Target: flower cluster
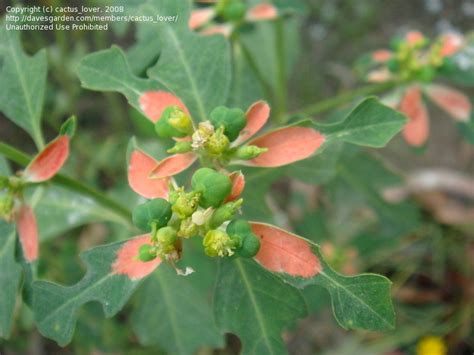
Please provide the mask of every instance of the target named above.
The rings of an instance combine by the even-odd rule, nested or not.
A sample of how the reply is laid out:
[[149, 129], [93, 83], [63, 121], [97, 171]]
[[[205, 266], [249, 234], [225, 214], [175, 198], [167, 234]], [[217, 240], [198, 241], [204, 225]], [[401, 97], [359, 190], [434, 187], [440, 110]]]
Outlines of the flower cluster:
[[25, 259], [29, 262], [36, 260], [38, 256], [38, 234], [36, 218], [33, 209], [25, 201], [23, 194], [24, 190], [28, 185], [40, 183], [50, 180], [61, 168], [67, 160], [69, 153], [69, 142], [75, 131], [75, 118], [73, 117], [63, 124], [60, 131], [60, 135], [52, 141], [34, 157], [24, 171], [19, 172], [17, 176], [0, 176], [0, 218], [8, 222], [15, 221], [20, 241], [22, 246]]
[[206, 35], [221, 34], [229, 38], [234, 29], [243, 23], [261, 21], [272, 20], [278, 18], [278, 12], [275, 6], [270, 3], [261, 3], [257, 5], [249, 7], [244, 1], [238, 0], [219, 0], [211, 6], [192, 10], [188, 25], [191, 30], [198, 30], [201, 34]]
[[392, 50], [377, 50], [371, 54], [369, 68], [366, 79], [372, 82], [393, 82], [400, 83], [401, 90], [397, 89], [391, 96], [387, 98], [387, 103], [397, 108], [407, 116], [409, 120], [403, 131], [403, 135], [407, 143], [414, 146], [420, 146], [426, 143], [429, 135], [429, 119], [428, 112], [423, 102], [423, 94], [453, 118], [459, 121], [469, 121], [471, 110], [471, 103], [465, 95], [457, 90], [443, 85], [431, 83], [440, 75], [449, 73], [453, 65], [452, 57], [464, 48], [465, 42], [463, 37], [454, 33], [444, 34], [432, 42], [418, 31], [410, 31], [403, 39], [398, 38], [392, 42]]
[[246, 221], [234, 218], [244, 200], [236, 196], [232, 180], [229, 176], [209, 168], [201, 168], [196, 171], [192, 177], [190, 191], [186, 191], [183, 187], [170, 186], [169, 196], [168, 200], [161, 198], [152, 199], [138, 206], [133, 210], [133, 222], [137, 227], [146, 232], [150, 233], [150, 243], [142, 245], [139, 250], [139, 260], [144, 261], [150, 261], [158, 257], [164, 260], [173, 261], [179, 259], [182, 238], [186, 239], [197, 236], [202, 237], [204, 250], [207, 255], [213, 257], [218, 256], [222, 257], [236, 254], [252, 258], [258, 251], [260, 243], [258, 239], [252, 232], [250, 226]]
[[[172, 262], [180, 258], [183, 240], [197, 236], [201, 237], [204, 251], [210, 257], [226, 257], [233, 256], [254, 257], [259, 249], [260, 242], [247, 221], [236, 217], [244, 201], [240, 197], [245, 185], [244, 175], [239, 171], [228, 171], [231, 165], [277, 167], [310, 157], [325, 141], [325, 137], [312, 128], [294, 125], [273, 130], [256, 138], [251, 138], [266, 124], [271, 109], [265, 101], [257, 101], [245, 112], [240, 109], [220, 106], [212, 110], [205, 121], [195, 123], [188, 109], [180, 99], [170, 93], [162, 91], [150, 91], [140, 96], [140, 104], [144, 113], [154, 124], [157, 135], [161, 138], [174, 140], [174, 146], [167, 152], [173, 154], [158, 162], [133, 144], [129, 152], [128, 181], [133, 190], [149, 200], [135, 209], [133, 215], [134, 224], [149, 235], [149, 239], [138, 249], [138, 257], [140, 261], [165, 260]], [[193, 173], [190, 190], [177, 186], [173, 177], [193, 164], [198, 159], [203, 167]]]

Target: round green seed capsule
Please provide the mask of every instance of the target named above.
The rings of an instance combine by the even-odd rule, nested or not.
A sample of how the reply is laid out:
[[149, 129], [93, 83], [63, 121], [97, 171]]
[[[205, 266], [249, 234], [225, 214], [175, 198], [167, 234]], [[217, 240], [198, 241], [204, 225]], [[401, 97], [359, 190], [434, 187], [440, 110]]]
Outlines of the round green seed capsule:
[[163, 199], [160, 198], [148, 201], [136, 207], [133, 211], [132, 218], [134, 225], [142, 230], [147, 232], [152, 230], [152, 224], [156, 224], [156, 227], [159, 228], [166, 226], [172, 214], [171, 207], [170, 203]]
[[196, 171], [192, 177], [192, 181], [191, 181], [193, 190], [200, 193], [201, 197], [199, 201], [199, 205], [204, 208], [214, 207], [215, 208], [219, 207], [231, 191], [232, 185], [230, 178], [226, 175], [209, 168], [201, 168]]
[[224, 127], [224, 134], [228, 137], [230, 141], [234, 141], [238, 136], [241, 131], [246, 125], [246, 120], [245, 113], [241, 109], [235, 108], [231, 109], [223, 106], [219, 106], [214, 109], [210, 114], [209, 120], [217, 130], [220, 127]]
[[252, 232], [251, 234], [247, 234], [243, 239], [241, 248], [239, 248], [236, 252], [237, 255], [248, 258], [253, 257], [257, 254], [260, 248], [260, 241], [258, 237], [254, 234]]
[[148, 244], [143, 244], [139, 249], [139, 253], [138, 257], [140, 261], [145, 262], [151, 261], [152, 260], [156, 258], [156, 256], [153, 251], [153, 247], [152, 246]]
[[245, 4], [240, 1], [235, 1], [235, 0], [231, 2], [223, 9], [222, 16], [225, 20], [230, 21], [239, 21], [243, 19], [245, 15], [247, 8]]
[[227, 227], [226, 232], [232, 237], [240, 239], [240, 246], [236, 250], [236, 255], [249, 258], [254, 256], [258, 253], [260, 246], [260, 241], [258, 237], [253, 233], [250, 225], [247, 221], [240, 219], [232, 220]]

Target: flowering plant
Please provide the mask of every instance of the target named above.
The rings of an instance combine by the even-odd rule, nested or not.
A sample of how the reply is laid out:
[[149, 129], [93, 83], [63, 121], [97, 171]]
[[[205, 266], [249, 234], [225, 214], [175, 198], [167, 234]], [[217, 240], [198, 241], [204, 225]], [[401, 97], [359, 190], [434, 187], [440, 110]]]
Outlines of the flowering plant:
[[[180, 21], [136, 23], [136, 40], [131, 46], [102, 48], [59, 61], [55, 46], [28, 56], [20, 32], [8, 31], [3, 20], [0, 35], [0, 112], [29, 135], [38, 152], [32, 157], [9, 144], [0, 142], [0, 335], [9, 345], [17, 335], [32, 328], [61, 347], [77, 346], [84, 352], [108, 351], [107, 340], [128, 339], [132, 345], [120, 343], [118, 351], [134, 353], [138, 347], [150, 346], [170, 354], [192, 354], [201, 349], [231, 348], [245, 354], [288, 354], [288, 331], [311, 313], [325, 314], [350, 336], [372, 333], [364, 341], [394, 334], [396, 326], [395, 306], [402, 322], [411, 317], [400, 297], [408, 271], [399, 271], [403, 246], [448, 230], [450, 236], [463, 229], [471, 211], [448, 199], [461, 193], [432, 194], [447, 204], [433, 204], [413, 177], [405, 179], [394, 173], [374, 154], [400, 134], [412, 146], [424, 146], [429, 136], [429, 121], [424, 96], [466, 127], [472, 120], [472, 104], [466, 92], [443, 84], [446, 79], [470, 81], [471, 69], [459, 65], [459, 56], [470, 54], [470, 38], [447, 33], [432, 41], [416, 31], [394, 41], [391, 50], [377, 50], [358, 62], [359, 73], [372, 84], [293, 111], [289, 86], [290, 68], [295, 65], [295, 45], [306, 6], [298, 1], [219, 0], [215, 1], [138, 0], [123, 9], [126, 14], [175, 16]], [[422, 341], [417, 349], [434, 349], [434, 335], [416, 334]], [[466, 197], [472, 198], [470, 181], [451, 179]], [[100, 340], [90, 336], [98, 327], [113, 329]], [[125, 43], [128, 37], [116, 26], [117, 43]], [[9, 163], [23, 167], [13, 174]], [[76, 263], [78, 253], [86, 273]], [[322, 121], [318, 114], [331, 111]], [[80, 347], [89, 341], [101, 344]], [[229, 345], [236, 336], [239, 346]], [[48, 74], [54, 79], [48, 88]], [[443, 341], [436, 346], [444, 351]]]

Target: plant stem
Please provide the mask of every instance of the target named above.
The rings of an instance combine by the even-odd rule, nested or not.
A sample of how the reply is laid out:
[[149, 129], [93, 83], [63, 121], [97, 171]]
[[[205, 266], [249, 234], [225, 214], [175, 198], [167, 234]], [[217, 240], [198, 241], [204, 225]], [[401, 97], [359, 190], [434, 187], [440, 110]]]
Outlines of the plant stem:
[[284, 24], [282, 18], [278, 18], [275, 22], [275, 45], [277, 64], [277, 86], [276, 95], [277, 109], [276, 118], [277, 122], [281, 122], [285, 119], [284, 116], [287, 111], [287, 102], [286, 63], [285, 41]]
[[[103, 206], [113, 211], [117, 214], [124, 218], [127, 222], [131, 222], [131, 213], [129, 209], [118, 202], [112, 199], [105, 194], [85, 184], [65, 175], [60, 174], [56, 174], [52, 181], [54, 183], [65, 187], [69, 189], [90, 197]], [[0, 142], [0, 153], [8, 159], [22, 166], [27, 166], [31, 160], [31, 157], [19, 150], [5, 143]]]
[[375, 94], [384, 91], [388, 90], [396, 86], [396, 83], [392, 82], [385, 82], [387, 83], [373, 84], [369, 85], [356, 89], [352, 91], [345, 92], [341, 94], [308, 106], [298, 111], [291, 113], [287, 116], [287, 120], [293, 116], [302, 115], [313, 115], [321, 113], [332, 109], [342, 104], [349, 102], [358, 97], [368, 95]]

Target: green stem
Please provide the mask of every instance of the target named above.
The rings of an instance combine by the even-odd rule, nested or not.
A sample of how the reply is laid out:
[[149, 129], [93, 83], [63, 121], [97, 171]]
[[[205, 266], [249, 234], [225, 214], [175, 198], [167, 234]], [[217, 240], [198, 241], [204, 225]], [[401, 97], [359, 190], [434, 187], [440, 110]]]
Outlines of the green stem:
[[381, 92], [394, 88], [397, 84], [393, 82], [385, 82], [387, 83], [374, 84], [368, 85], [352, 91], [345, 92], [341, 94], [308, 106], [298, 111], [289, 114], [286, 119], [288, 119], [294, 116], [303, 115], [313, 115], [328, 111], [340, 105], [351, 101], [359, 97], [369, 95], [375, 94]]
[[[118, 202], [112, 199], [103, 193], [85, 184], [65, 175], [60, 174], [56, 174], [52, 181], [54, 183], [65, 187], [69, 189], [90, 197], [103, 206], [113, 211], [124, 218], [127, 222], [131, 222], [131, 213], [129, 209]], [[8, 159], [22, 166], [27, 166], [31, 160], [30, 156], [5, 143], [0, 142], [0, 153]]]
[[284, 116], [287, 111], [287, 96], [286, 77], [287, 79], [286, 70], [286, 63], [285, 42], [284, 23], [282, 18], [278, 18], [275, 22], [275, 45], [277, 64], [277, 84], [276, 99], [277, 107], [276, 118], [277, 122], [281, 122], [284, 120]]
[[270, 84], [265, 79], [263, 74], [260, 70], [258, 66], [249, 49], [245, 46], [243, 42], [239, 40], [238, 43], [240, 46], [243, 55], [247, 61], [251, 69], [254, 73], [257, 79], [260, 83], [264, 92], [264, 93], [268, 100], [273, 101], [274, 97], [273, 96], [273, 91]]

